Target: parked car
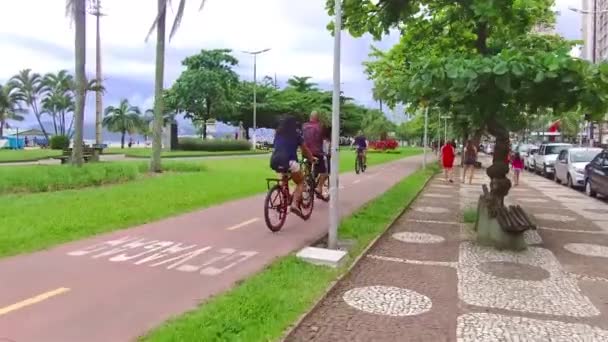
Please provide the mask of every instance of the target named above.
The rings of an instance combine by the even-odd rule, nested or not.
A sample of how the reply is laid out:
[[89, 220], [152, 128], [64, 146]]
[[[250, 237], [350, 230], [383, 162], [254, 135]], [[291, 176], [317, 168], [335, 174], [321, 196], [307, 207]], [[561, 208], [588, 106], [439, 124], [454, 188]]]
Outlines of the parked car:
[[571, 144], [561, 143], [549, 143], [541, 145], [537, 154], [534, 159], [535, 163], [535, 169], [537, 173], [541, 174], [546, 177], [550, 177], [554, 175], [554, 167], [557, 157], [561, 152], [563, 150], [571, 148], [572, 146]]
[[522, 143], [520, 143], [513, 148], [513, 152], [515, 153], [519, 153], [522, 158], [526, 158], [528, 155], [530, 150], [536, 148], [534, 149], [538, 149], [538, 147], [532, 144]]
[[524, 168], [532, 172], [534, 172], [535, 168], [535, 162], [534, 160], [535, 156], [538, 152], [539, 148], [537, 147], [533, 147], [528, 151], [528, 155], [524, 159]]
[[585, 168], [585, 191], [589, 196], [594, 197], [598, 194], [605, 196], [608, 196], [608, 153], [604, 150], [593, 159]]
[[580, 147], [578, 148], [572, 148], [561, 151], [557, 158], [557, 162], [555, 164], [555, 178], [556, 182], [566, 184], [572, 188], [584, 187], [585, 183], [585, 167], [603, 150], [599, 148], [590, 148]]

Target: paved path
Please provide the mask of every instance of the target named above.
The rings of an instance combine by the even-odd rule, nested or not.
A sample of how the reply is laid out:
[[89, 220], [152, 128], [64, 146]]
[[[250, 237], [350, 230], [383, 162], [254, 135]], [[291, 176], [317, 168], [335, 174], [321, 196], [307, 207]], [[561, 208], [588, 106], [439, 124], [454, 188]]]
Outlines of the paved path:
[[375, 341], [456, 341], [463, 342], [486, 341], [608, 341], [608, 205], [543, 178], [526, 174], [521, 185], [511, 192], [510, 201], [520, 204], [533, 214], [541, 228], [527, 233], [526, 238], [530, 246], [526, 252], [515, 253], [480, 247], [473, 243], [471, 229], [462, 223], [462, 209], [474, 205], [481, 191], [480, 185], [486, 181], [480, 171], [473, 185], [447, 184], [436, 178], [406, 213], [287, 339], [287, 341]]
[[[229, 288], [238, 281], [260, 270], [276, 258], [286, 255], [319, 239], [327, 230], [327, 204], [319, 202], [310, 221], [302, 222], [294, 216], [289, 216], [286, 225], [280, 233], [272, 234], [265, 226], [263, 219], [263, 195], [260, 195], [154, 223], [56, 247], [46, 251], [0, 260], [0, 342], [4, 337], [19, 342], [116, 342], [132, 340], [174, 315], [193, 308], [202, 300]], [[423, 157], [417, 156], [371, 168], [364, 175], [344, 174], [340, 176], [342, 189], [340, 199], [341, 215], [347, 215], [368, 201], [378, 196], [419, 167]]]

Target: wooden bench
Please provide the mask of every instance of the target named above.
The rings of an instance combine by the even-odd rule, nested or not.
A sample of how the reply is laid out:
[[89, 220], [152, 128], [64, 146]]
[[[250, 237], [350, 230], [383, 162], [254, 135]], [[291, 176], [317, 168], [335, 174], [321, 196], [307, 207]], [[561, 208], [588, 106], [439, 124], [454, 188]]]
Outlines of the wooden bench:
[[[104, 148], [96, 146], [92, 147], [88, 146], [83, 146], [83, 159], [85, 163], [92, 161], [96, 154], [101, 155]], [[68, 148], [63, 150], [62, 155], [53, 159], [59, 159], [61, 162], [61, 164], [65, 164], [69, 162], [71, 158], [73, 150], [72, 148]]]
[[484, 245], [490, 245], [500, 249], [519, 250], [523, 250], [527, 248], [527, 244], [524, 238], [524, 232], [528, 230], [536, 230], [537, 226], [519, 205], [513, 206], [504, 206], [496, 209], [489, 206], [490, 200], [490, 194], [487, 185], [482, 185], [483, 193], [480, 197], [478, 205], [478, 218], [475, 226], [475, 230], [477, 234], [477, 242]]

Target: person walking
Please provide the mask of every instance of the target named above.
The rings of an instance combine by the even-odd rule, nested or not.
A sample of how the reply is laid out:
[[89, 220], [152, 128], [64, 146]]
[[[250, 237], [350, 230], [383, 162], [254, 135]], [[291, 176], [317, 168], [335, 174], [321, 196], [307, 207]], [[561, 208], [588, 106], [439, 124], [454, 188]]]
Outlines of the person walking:
[[462, 183], [465, 183], [467, 171], [469, 172], [469, 184], [472, 184], [472, 180], [474, 175], [475, 165], [477, 158], [477, 150], [471, 140], [468, 140], [463, 153], [462, 157], [464, 162], [463, 171]]
[[515, 155], [511, 162], [512, 167], [513, 171], [513, 180], [514, 186], [517, 186], [519, 182], [520, 174], [521, 174], [524, 167], [524, 163], [519, 152], [515, 154]]
[[446, 181], [447, 182], [453, 183], [452, 174], [455, 157], [455, 151], [453, 146], [450, 141], [446, 141], [445, 145], [441, 149], [441, 154], [440, 158], [444, 169], [444, 173]]

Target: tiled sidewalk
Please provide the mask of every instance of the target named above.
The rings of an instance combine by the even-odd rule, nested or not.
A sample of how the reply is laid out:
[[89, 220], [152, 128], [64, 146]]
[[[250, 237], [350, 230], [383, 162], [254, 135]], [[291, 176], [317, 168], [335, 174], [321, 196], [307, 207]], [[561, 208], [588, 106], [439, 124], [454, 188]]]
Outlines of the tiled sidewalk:
[[484, 172], [478, 171], [473, 185], [447, 184], [440, 178], [433, 180], [410, 209], [378, 242], [344, 280], [340, 282], [318, 306], [286, 340], [291, 341], [522, 341], [608, 341], [608, 230], [602, 229], [608, 221], [608, 205], [539, 177], [525, 174], [520, 185], [512, 190], [509, 201], [520, 204], [535, 217], [541, 229], [525, 234], [530, 248], [521, 254], [477, 246], [473, 241], [470, 227], [462, 223], [462, 210], [474, 205], [481, 191], [481, 184], [487, 181]]

